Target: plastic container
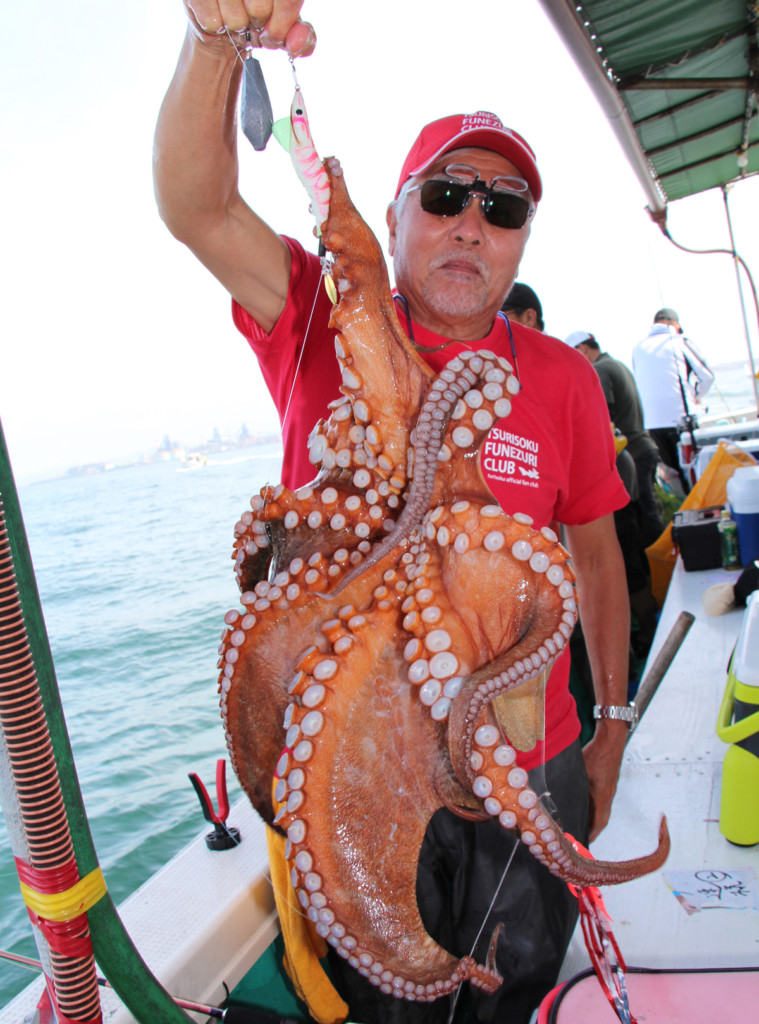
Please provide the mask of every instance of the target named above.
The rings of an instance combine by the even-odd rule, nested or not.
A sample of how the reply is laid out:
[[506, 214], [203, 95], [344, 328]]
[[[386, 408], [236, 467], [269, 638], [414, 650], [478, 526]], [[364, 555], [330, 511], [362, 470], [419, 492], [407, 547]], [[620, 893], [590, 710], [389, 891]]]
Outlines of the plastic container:
[[672, 525], [672, 539], [679, 549], [685, 570], [689, 572], [715, 568], [722, 566], [722, 559], [719, 524], [723, 506], [711, 506], [703, 509], [681, 509], [674, 513]]
[[759, 465], [737, 468], [727, 482], [727, 499], [734, 519], [737, 525], [741, 560], [744, 567], [759, 557]]
[[722, 741], [731, 744], [726, 753], [723, 766], [720, 814], [720, 831], [733, 844], [750, 846], [759, 843], [759, 591], [755, 591], [748, 600], [741, 630], [731, 662], [717, 726], [717, 734]]
[[[700, 479], [712, 458], [718, 449], [718, 443], [710, 443], [699, 446], [696, 461], [696, 476]], [[759, 459], [759, 438], [754, 438], [749, 440], [734, 440], [730, 439], [730, 443], [755, 458]]]
[[694, 485], [697, 479], [696, 472], [696, 453], [694, 448], [692, 432], [685, 430], [680, 435], [678, 446], [678, 458], [682, 471], [690, 486]]
[[[632, 1019], [660, 1024], [737, 1024], [752, 1024], [756, 1019], [756, 1000], [759, 983], [758, 968], [648, 969], [633, 967], [626, 970], [626, 985]], [[553, 990], [541, 1003], [537, 1020], [538, 1024], [617, 1024], [618, 1019], [592, 969], [587, 969]], [[674, 958], [676, 950], [668, 951]]]

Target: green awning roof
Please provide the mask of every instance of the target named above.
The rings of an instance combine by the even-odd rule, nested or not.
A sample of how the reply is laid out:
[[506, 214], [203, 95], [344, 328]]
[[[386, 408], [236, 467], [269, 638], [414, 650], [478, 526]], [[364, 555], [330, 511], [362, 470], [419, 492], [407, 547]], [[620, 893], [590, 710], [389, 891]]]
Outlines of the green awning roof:
[[[758, 35], [759, 0], [545, 0], [541, 1], [595, 91], [609, 94], [602, 101], [618, 134], [627, 133], [627, 149], [638, 147], [638, 177], [648, 176], [647, 186], [658, 191], [665, 203], [759, 172], [759, 118], [757, 114], [757, 89], [759, 85], [759, 50]], [[613, 92], [625, 113], [620, 119], [609, 109]]]

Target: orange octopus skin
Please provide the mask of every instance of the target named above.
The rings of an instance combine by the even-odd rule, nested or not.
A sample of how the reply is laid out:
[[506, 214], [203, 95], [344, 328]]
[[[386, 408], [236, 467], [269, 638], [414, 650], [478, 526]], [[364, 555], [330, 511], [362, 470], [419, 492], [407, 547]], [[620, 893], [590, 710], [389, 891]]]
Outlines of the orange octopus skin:
[[350, 201], [338, 163], [327, 165], [332, 193], [323, 241], [335, 258], [332, 272], [341, 299], [332, 316], [344, 393], [308, 440], [316, 479], [294, 494], [282, 486], [264, 488], [236, 526], [233, 554], [243, 609], [227, 613], [219, 660], [222, 716], [232, 762], [243, 787], [264, 819], [287, 834], [293, 886], [304, 913], [335, 950], [382, 991], [409, 1000], [435, 1000], [465, 980], [491, 991], [501, 982], [492, 965], [454, 957], [431, 939], [421, 923], [415, 896], [417, 863], [424, 832], [433, 813], [443, 805], [467, 817], [497, 817], [505, 829], [517, 831], [545, 868], [578, 885], [617, 883], [657, 869], [667, 856], [669, 842], [664, 819], [655, 853], [616, 865], [578, 855], [531, 789], [494, 712], [493, 700], [544, 680], [576, 622], [574, 579], [566, 552], [550, 529], [534, 530], [528, 516], [507, 516], [495, 502], [479, 471], [479, 449], [493, 423], [507, 415], [519, 388], [507, 361], [485, 351], [456, 357], [437, 378], [414, 350], [398, 323], [380, 247]]

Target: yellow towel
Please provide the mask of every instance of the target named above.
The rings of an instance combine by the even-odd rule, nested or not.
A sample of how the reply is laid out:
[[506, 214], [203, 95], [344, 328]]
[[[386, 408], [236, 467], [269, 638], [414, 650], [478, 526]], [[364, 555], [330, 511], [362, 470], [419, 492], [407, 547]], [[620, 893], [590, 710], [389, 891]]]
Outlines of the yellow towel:
[[327, 952], [326, 944], [316, 933], [310, 921], [305, 917], [291, 883], [289, 867], [285, 857], [285, 840], [280, 834], [267, 827], [267, 843], [271, 878], [285, 947], [283, 965], [296, 990], [298, 997], [307, 1004], [311, 1016], [320, 1024], [342, 1024], [348, 1013], [348, 1007], [334, 988], [319, 961]]
[[628, 441], [627, 437], [617, 428], [612, 421], [611, 428], [615, 445], [615, 450], [617, 457], [627, 447]]

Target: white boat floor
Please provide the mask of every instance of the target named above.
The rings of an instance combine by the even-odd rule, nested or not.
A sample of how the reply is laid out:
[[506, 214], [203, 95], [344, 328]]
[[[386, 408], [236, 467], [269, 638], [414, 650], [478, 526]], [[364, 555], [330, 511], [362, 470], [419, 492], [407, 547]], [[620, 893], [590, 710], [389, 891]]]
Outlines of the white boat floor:
[[[696, 619], [627, 747], [610, 823], [591, 849], [597, 859], [620, 860], [644, 854], [655, 848], [660, 816], [666, 814], [672, 842], [670, 856], [661, 870], [638, 880], [602, 890], [605, 904], [613, 920], [612, 929], [627, 966], [658, 968], [758, 966], [759, 962], [759, 847], [738, 847], [728, 842], [718, 830], [722, 765], [726, 747], [716, 736], [718, 712], [726, 683], [728, 663], [742, 623], [743, 609], [712, 618], [702, 609], [701, 596], [714, 583], [736, 580], [738, 574], [719, 569], [687, 573], [678, 559], [647, 666], [651, 665], [681, 611], [690, 611]], [[563, 981], [589, 966], [590, 962], [578, 924], [561, 973]], [[759, 793], [746, 792], [746, 800], [759, 801]]]

